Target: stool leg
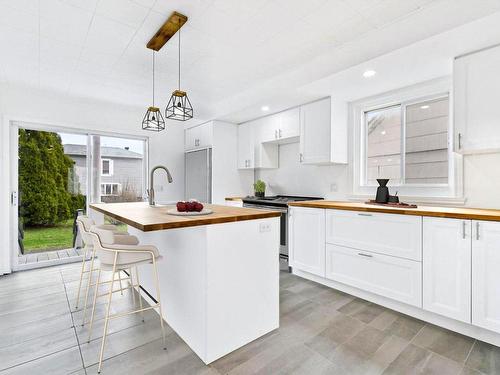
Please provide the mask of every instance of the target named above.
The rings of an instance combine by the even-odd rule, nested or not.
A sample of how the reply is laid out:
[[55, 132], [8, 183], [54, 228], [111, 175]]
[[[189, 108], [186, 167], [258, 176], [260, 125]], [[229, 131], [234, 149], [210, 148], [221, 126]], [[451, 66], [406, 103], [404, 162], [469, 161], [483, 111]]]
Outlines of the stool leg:
[[91, 318], [89, 328], [89, 333], [87, 342], [90, 343], [92, 331], [94, 321], [96, 302], [99, 288], [100, 284], [101, 269], [99, 269], [94, 293], [92, 309]]
[[[138, 267], [136, 265], [135, 268], [137, 283], [137, 288], [139, 301], [139, 305], [141, 310], [143, 309], [143, 305], [141, 293], [140, 283]], [[142, 322], [144, 322], [145, 321], [144, 316], [144, 312], [142, 311], [139, 313], [141, 314]]]
[[156, 261], [155, 257], [153, 255], [153, 264], [154, 274], [156, 289], [158, 305], [159, 309], [160, 321], [162, 333], [162, 338], [164, 350], [166, 350], [165, 334], [163, 317], [161, 303], [160, 292], [158, 275]]
[[128, 270], [129, 274], [131, 287], [131, 290], [133, 302], [134, 309], [136, 306], [136, 301], [135, 290], [135, 286], [133, 276], [132, 268], [131, 268]]
[[87, 247], [86, 245], [84, 249], [85, 250], [82, 257], [82, 263], [80, 277], [77, 296], [75, 307], [75, 310], [79, 309], [78, 308], [79, 301], [81, 289], [82, 281], [85, 268], [86, 257], [88, 252]]
[[115, 279], [116, 267], [117, 258], [118, 252], [115, 252], [114, 262], [113, 265], [111, 285], [108, 297], [108, 304], [107, 304], [105, 320], [103, 335], [100, 352], [98, 370], [98, 374], [100, 374], [101, 370], [104, 351], [107, 333], [109, 318], [110, 307], [113, 293], [113, 288]]
[[91, 256], [90, 268], [88, 273], [88, 277], [85, 295], [84, 306], [83, 313], [82, 326], [86, 325], [85, 324], [87, 307], [88, 297], [91, 281], [92, 283], [92, 278], [94, 266], [95, 255], [95, 249], [92, 249]]
[[119, 284], [120, 288], [120, 293], [122, 297], [123, 295], [123, 289], [122, 284], [121, 271], [118, 271]]

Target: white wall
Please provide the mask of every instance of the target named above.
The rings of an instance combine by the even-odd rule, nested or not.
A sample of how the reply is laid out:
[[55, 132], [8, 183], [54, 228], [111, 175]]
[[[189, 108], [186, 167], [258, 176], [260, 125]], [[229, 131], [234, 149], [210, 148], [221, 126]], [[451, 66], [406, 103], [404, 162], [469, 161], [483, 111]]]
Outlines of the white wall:
[[[54, 92], [45, 91], [24, 87], [0, 84], [0, 144], [1, 148], [0, 153], [0, 195], [0, 211], [1, 215], [0, 228], [6, 228], [9, 221], [9, 213], [10, 209], [9, 198], [10, 191], [9, 182], [9, 152], [8, 147], [9, 139], [9, 126], [7, 119], [32, 122], [77, 129], [94, 130], [125, 135], [145, 136], [149, 137], [149, 163], [151, 167], [160, 164], [167, 166], [171, 172], [174, 180], [173, 184], [163, 184], [158, 178], [155, 188], [157, 201], [181, 200], [184, 194], [184, 129], [183, 124], [175, 121], [167, 122], [167, 129], [157, 134], [141, 130], [141, 122], [147, 105], [135, 107], [123, 106], [96, 100], [72, 97]], [[4, 233], [0, 233], [1, 240], [0, 257], [0, 273], [8, 267], [9, 261], [7, 257], [8, 241]]]

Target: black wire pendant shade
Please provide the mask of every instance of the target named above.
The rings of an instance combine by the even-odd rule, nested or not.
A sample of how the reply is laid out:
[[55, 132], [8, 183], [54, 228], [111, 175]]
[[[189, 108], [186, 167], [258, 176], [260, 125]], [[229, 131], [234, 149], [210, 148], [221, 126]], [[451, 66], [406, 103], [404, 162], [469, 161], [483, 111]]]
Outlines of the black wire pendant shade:
[[155, 131], [159, 132], [165, 129], [165, 122], [159, 108], [154, 106], [155, 92], [155, 79], [154, 75], [155, 71], [155, 51], [153, 51], [153, 85], [152, 105], [147, 110], [142, 122], [142, 129], [145, 130]]
[[180, 29], [179, 32], [179, 44], [178, 69], [179, 73], [178, 82], [178, 89], [173, 91], [173, 92], [165, 110], [165, 118], [170, 119], [181, 121], [185, 121], [193, 118], [194, 113], [193, 108], [189, 99], [186, 92], [180, 90], [181, 84], [181, 50]]

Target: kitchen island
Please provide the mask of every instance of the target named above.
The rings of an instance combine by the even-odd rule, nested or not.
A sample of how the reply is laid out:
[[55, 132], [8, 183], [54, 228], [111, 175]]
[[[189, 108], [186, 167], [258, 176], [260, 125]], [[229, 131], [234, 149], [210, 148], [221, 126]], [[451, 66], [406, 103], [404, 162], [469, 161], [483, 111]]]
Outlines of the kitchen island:
[[[265, 334], [279, 327], [279, 212], [214, 205], [205, 205], [214, 212], [204, 216], [173, 216], [166, 213], [175, 206], [163, 206], [151, 207], [146, 202], [130, 203], [91, 204], [91, 216], [99, 223], [104, 221], [104, 214], [127, 224], [129, 232], [139, 238], [141, 244], [151, 244], [157, 246], [163, 258], [158, 264], [163, 315], [164, 319], [204, 362], [208, 364]], [[151, 266], [145, 265], [140, 268], [141, 286], [155, 295]]]

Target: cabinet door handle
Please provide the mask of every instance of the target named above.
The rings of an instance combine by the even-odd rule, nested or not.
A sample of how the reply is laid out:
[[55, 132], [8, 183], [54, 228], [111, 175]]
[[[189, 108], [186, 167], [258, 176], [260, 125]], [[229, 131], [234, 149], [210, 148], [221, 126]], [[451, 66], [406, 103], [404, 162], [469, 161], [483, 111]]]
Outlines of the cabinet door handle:
[[372, 214], [366, 213], [358, 213], [358, 216], [362, 216], [369, 217], [373, 216]]
[[462, 223], [462, 238], [465, 239], [466, 237], [466, 232], [465, 234], [466, 228], [466, 223], [464, 220]]
[[458, 133], [458, 149], [460, 150], [462, 147], [461, 143], [462, 135], [461, 133]]
[[275, 130], [275, 139], [279, 138], [278, 137], [278, 132], [276, 128]]
[[361, 253], [358, 253], [358, 255], [369, 258], [372, 258], [373, 256], [373, 255]]
[[299, 155], [299, 160], [302, 164], [303, 160], [303, 155], [301, 152]]
[[476, 222], [476, 240], [479, 240], [480, 238], [480, 232], [479, 234], [480, 228], [480, 223], [478, 222]]
[[282, 131], [280, 128], [278, 131], [279, 138], [283, 137], [282, 136]]

